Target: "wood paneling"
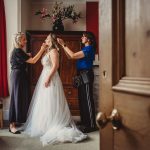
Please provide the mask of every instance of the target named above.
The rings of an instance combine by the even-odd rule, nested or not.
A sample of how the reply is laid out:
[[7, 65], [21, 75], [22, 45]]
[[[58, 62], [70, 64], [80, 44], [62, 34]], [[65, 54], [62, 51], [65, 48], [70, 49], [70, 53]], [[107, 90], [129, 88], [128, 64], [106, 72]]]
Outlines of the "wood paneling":
[[[150, 54], [149, 49], [150, 47], [149, 42], [148, 31], [149, 31], [148, 27], [149, 21], [148, 17], [149, 15], [148, 11], [150, 7], [150, 2], [147, 0], [143, 1], [137, 0], [129, 1], [131, 0], [120, 0], [125, 4], [124, 9], [119, 9], [122, 11], [117, 13], [125, 12], [124, 19], [124, 29], [123, 34], [118, 38], [125, 41], [124, 48], [118, 48], [118, 55], [122, 51], [125, 65], [122, 69], [124, 69], [124, 73], [118, 82], [113, 88], [115, 90], [113, 94], [114, 96], [114, 108], [117, 108], [122, 116], [122, 121], [123, 125], [122, 129], [118, 132], [114, 132], [114, 150], [122, 149], [123, 150], [135, 150], [133, 149], [140, 150], [142, 149], [147, 150], [149, 149], [150, 131], [150, 126], [149, 128], [150, 122], [149, 116], [150, 100], [150, 77], [149, 56]], [[118, 64], [121, 64], [121, 61], [118, 61]], [[119, 56], [121, 60], [123, 58]], [[118, 0], [118, 5], [120, 2]], [[115, 58], [117, 56], [112, 56]], [[116, 40], [119, 41], [121, 40]]]
[[[63, 86], [64, 90], [68, 103], [69, 107], [71, 111], [72, 115], [78, 116], [79, 114], [78, 98], [78, 94], [77, 89], [72, 86], [72, 79], [73, 77], [76, 73], [76, 61], [74, 60], [68, 60], [68, 59], [61, 47], [60, 48], [60, 61], [59, 72], [60, 76]], [[50, 31], [27, 31], [27, 41], [28, 39], [27, 49], [31, 52], [33, 56], [37, 53], [42, 43], [43, 43]], [[80, 43], [82, 32], [63, 32], [63, 34], [56, 33], [57, 36], [60, 37], [64, 39], [68, 47], [72, 49], [75, 52], [80, 50]], [[42, 69], [41, 61], [39, 60], [35, 65], [31, 65], [29, 66], [30, 84], [30, 98], [32, 95], [39, 77]]]
[[127, 76], [138, 77], [146, 77], [146, 78], [150, 77], [150, 66], [147, 64], [149, 64], [150, 48], [150, 23], [149, 14], [150, 4], [149, 0], [145, 0], [143, 1], [139, 0], [135, 0], [129, 1], [131, 0], [126, 0], [126, 14], [125, 12], [126, 18], [125, 26], [126, 24], [126, 74]]
[[[107, 113], [106, 114], [106, 115], [110, 115], [111, 111], [113, 108], [113, 97], [111, 88], [112, 86], [112, 17], [111, 19], [112, 13], [112, 0], [102, 0], [98, 3], [100, 3], [99, 7], [100, 11], [100, 26], [99, 30], [100, 30], [99, 36], [100, 56], [100, 91], [99, 89], [100, 97], [99, 103], [100, 111]], [[100, 150], [113, 150], [113, 133], [112, 128], [110, 124], [108, 124], [107, 128], [105, 128], [102, 130], [100, 130]]]
[[150, 22], [148, 16], [149, 16], [150, 2], [149, 0], [112, 0], [101, 0], [100, 5], [100, 48], [101, 52], [100, 58], [101, 62], [100, 89], [100, 110], [108, 116], [109, 116], [113, 108], [117, 109], [121, 116], [122, 122], [122, 128], [113, 131], [111, 122], [103, 129], [100, 130], [100, 150], [149, 150], [150, 144], [150, 86], [150, 69], [149, 65], [150, 61], [149, 57], [150, 53], [149, 34], [149, 28]]

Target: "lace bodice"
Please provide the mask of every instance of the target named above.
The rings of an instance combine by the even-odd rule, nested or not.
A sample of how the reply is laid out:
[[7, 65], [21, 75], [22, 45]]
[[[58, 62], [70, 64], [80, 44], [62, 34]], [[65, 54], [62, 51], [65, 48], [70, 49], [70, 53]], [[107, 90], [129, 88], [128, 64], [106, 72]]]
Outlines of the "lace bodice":
[[51, 63], [50, 56], [47, 55], [49, 54], [46, 54], [42, 57], [41, 62], [44, 68], [45, 67], [51, 67]]

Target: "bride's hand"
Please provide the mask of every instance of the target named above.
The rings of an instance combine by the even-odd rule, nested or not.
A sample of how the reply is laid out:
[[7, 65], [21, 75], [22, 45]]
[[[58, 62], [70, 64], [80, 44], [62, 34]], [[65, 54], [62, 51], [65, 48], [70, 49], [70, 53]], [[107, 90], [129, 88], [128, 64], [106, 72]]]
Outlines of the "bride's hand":
[[45, 84], [46, 89], [49, 85], [50, 87], [50, 79], [47, 79], [45, 83]]

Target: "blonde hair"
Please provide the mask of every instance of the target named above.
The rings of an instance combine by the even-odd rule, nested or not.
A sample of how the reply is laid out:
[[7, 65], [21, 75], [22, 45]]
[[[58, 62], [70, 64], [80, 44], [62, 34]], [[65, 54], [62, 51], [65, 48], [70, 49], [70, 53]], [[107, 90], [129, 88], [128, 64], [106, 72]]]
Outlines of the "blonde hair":
[[13, 48], [21, 48], [21, 38], [26, 35], [22, 32], [18, 32], [14, 34], [13, 33], [12, 40], [12, 47], [9, 53], [9, 58], [11, 58], [13, 50], [15, 49]]
[[59, 45], [57, 41], [57, 38], [55, 34], [50, 33], [48, 36], [52, 37], [51, 38], [52, 45], [49, 49], [49, 50], [53, 48], [57, 49], [59, 52], [59, 46], [57, 45]]
[[26, 35], [22, 32], [19, 32], [13, 35], [13, 48], [21, 48], [21, 40], [23, 36], [24, 36]]

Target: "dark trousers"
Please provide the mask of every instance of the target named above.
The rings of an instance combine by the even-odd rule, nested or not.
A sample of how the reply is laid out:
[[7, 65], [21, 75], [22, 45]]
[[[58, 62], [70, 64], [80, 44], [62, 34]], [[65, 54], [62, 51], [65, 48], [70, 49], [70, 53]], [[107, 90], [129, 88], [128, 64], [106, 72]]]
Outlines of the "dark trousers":
[[15, 69], [11, 71], [11, 85], [10, 96], [10, 100], [9, 117], [9, 122], [11, 123], [13, 122], [24, 123], [26, 120], [28, 109], [30, 103], [29, 98], [29, 93], [28, 88], [29, 90], [27, 74], [26, 71], [17, 69]]
[[[93, 70], [88, 70], [87, 73], [89, 81], [89, 83], [83, 84], [82, 85], [78, 87], [78, 91], [79, 105], [81, 121], [83, 125], [87, 127], [92, 128], [96, 127], [95, 114], [95, 107], [93, 97], [93, 87], [94, 75]], [[78, 71], [78, 75], [79, 74], [83, 71]]]

